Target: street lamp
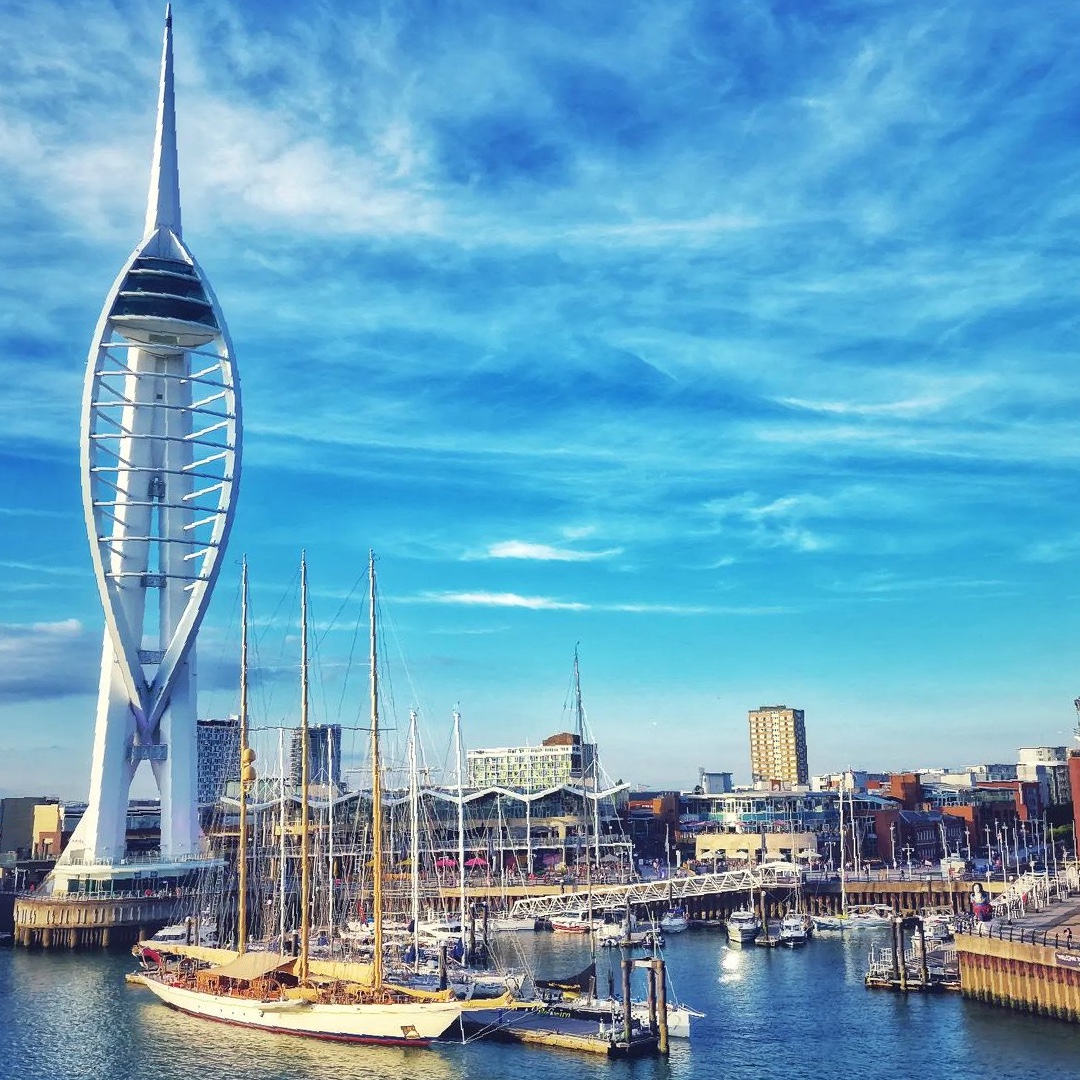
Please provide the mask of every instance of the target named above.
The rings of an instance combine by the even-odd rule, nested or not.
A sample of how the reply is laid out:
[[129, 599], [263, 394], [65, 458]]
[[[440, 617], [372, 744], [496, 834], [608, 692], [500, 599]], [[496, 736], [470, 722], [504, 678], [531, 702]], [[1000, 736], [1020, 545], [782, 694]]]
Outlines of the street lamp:
[[896, 855], [896, 822], [894, 820], [890, 822], [890, 836], [893, 870], [897, 870]]

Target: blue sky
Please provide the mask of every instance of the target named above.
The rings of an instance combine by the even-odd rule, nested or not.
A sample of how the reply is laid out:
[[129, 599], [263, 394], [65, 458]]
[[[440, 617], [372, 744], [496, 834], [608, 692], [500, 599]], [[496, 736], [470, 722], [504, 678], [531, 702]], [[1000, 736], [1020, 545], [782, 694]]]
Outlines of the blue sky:
[[[579, 641], [588, 714], [611, 775], [649, 785], [692, 786], [700, 765], [749, 778], [746, 709], [778, 701], [806, 709], [811, 771], [1013, 760], [1016, 746], [1070, 742], [1080, 678], [1076, 575], [1080, 546], [1076, 257], [1080, 242], [1080, 8], [1068, 3], [791, 2], [278, 4], [180, 1], [174, 8], [184, 237], [213, 281], [235, 342], [245, 401], [245, 465], [231, 555], [200, 643], [204, 712], [233, 710], [237, 561], [248, 552], [264, 653], [291, 664], [284, 609], [301, 547], [307, 548], [326, 679], [345, 669], [355, 617], [333, 619], [375, 548], [383, 598], [409, 669], [396, 700], [420, 705], [433, 744], [442, 745], [457, 701], [471, 746], [535, 742], [560, 727], [571, 656]], [[101, 621], [81, 515], [76, 437], [86, 353], [106, 290], [141, 233], [153, 129], [162, 11], [136, 2], [9, 3], [1, 11], [0, 96], [0, 681], [0, 792], [85, 792]], [[266, 720], [279, 723], [291, 708], [282, 688]], [[328, 692], [319, 719], [339, 719], [338, 693]]]

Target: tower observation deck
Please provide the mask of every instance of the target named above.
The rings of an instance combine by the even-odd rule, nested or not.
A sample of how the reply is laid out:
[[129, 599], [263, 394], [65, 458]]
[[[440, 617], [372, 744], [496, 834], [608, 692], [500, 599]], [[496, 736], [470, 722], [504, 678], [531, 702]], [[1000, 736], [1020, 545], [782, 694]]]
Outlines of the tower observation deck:
[[197, 808], [196, 675], [195, 643], [221, 564], [233, 518], [241, 465], [240, 386], [226, 324], [209, 282], [182, 239], [175, 114], [171, 10], [167, 8], [152, 170], [144, 235], [121, 270], [105, 300], [89, 352], [82, 408], [81, 449], [83, 506], [94, 569], [105, 620], [88, 808], [54, 871], [58, 889], [85, 868], [118, 863], [125, 856], [125, 829], [131, 780], [144, 760], [151, 767], [161, 796], [161, 858], [165, 863], [198, 859], [201, 843]]

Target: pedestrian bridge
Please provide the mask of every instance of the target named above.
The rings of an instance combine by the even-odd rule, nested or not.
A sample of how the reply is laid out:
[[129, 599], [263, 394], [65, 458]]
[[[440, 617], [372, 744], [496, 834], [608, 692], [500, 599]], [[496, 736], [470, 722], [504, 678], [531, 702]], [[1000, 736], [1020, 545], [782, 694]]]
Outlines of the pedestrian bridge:
[[790, 864], [782, 863], [719, 873], [700, 874], [616, 885], [599, 885], [584, 889], [579, 883], [576, 891], [516, 900], [510, 913], [516, 917], [542, 918], [580, 912], [587, 905], [595, 911], [621, 910], [630, 905], [670, 902], [677, 903], [684, 899], [773, 888], [795, 888], [800, 882], [799, 872]]

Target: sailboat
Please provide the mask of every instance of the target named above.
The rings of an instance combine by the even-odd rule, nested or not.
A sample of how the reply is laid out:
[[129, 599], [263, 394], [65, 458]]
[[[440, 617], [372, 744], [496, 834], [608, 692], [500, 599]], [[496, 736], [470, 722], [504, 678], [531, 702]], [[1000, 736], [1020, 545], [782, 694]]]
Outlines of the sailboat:
[[369, 553], [371, 652], [372, 843], [374, 943], [371, 964], [313, 960], [310, 956], [311, 867], [309, 809], [308, 650], [306, 558], [301, 561], [301, 854], [300, 923], [296, 955], [250, 949], [247, 934], [247, 787], [255, 780], [254, 753], [248, 745], [247, 610], [247, 565], [243, 566], [240, 727], [241, 759], [239, 864], [238, 931], [237, 952], [179, 947], [166, 950], [179, 961], [171, 964], [155, 950], [139, 981], [165, 1004], [193, 1016], [275, 1032], [339, 1041], [424, 1046], [441, 1035], [461, 1016], [462, 1006], [450, 990], [433, 992], [394, 985], [384, 979], [382, 886], [383, 864], [383, 817], [379, 746], [379, 714], [374, 553]]
[[845, 793], [847, 797], [847, 806], [851, 810], [853, 846], [857, 852], [854, 815], [850, 792], [846, 791], [846, 774], [842, 774], [840, 789], [840, 866], [841, 912], [837, 915], [815, 915], [811, 917], [815, 929], [841, 931], [859, 928], [876, 928], [891, 925], [894, 915], [892, 909], [882, 904], [849, 906], [847, 902], [845, 845]]
[[665, 825], [665, 849], [667, 864], [667, 874], [669, 881], [669, 906], [660, 919], [658, 925], [661, 932], [668, 933], [681, 933], [689, 928], [689, 920], [686, 910], [680, 905], [675, 904], [672, 892], [671, 880], [674, 872], [671, 857], [670, 829]]
[[834, 931], [842, 931], [848, 928], [849, 922], [847, 911], [845, 842], [845, 797], [846, 775], [842, 774], [840, 785], [839, 812], [839, 845], [841, 912], [837, 915], [813, 915], [812, 920], [815, 930]]

